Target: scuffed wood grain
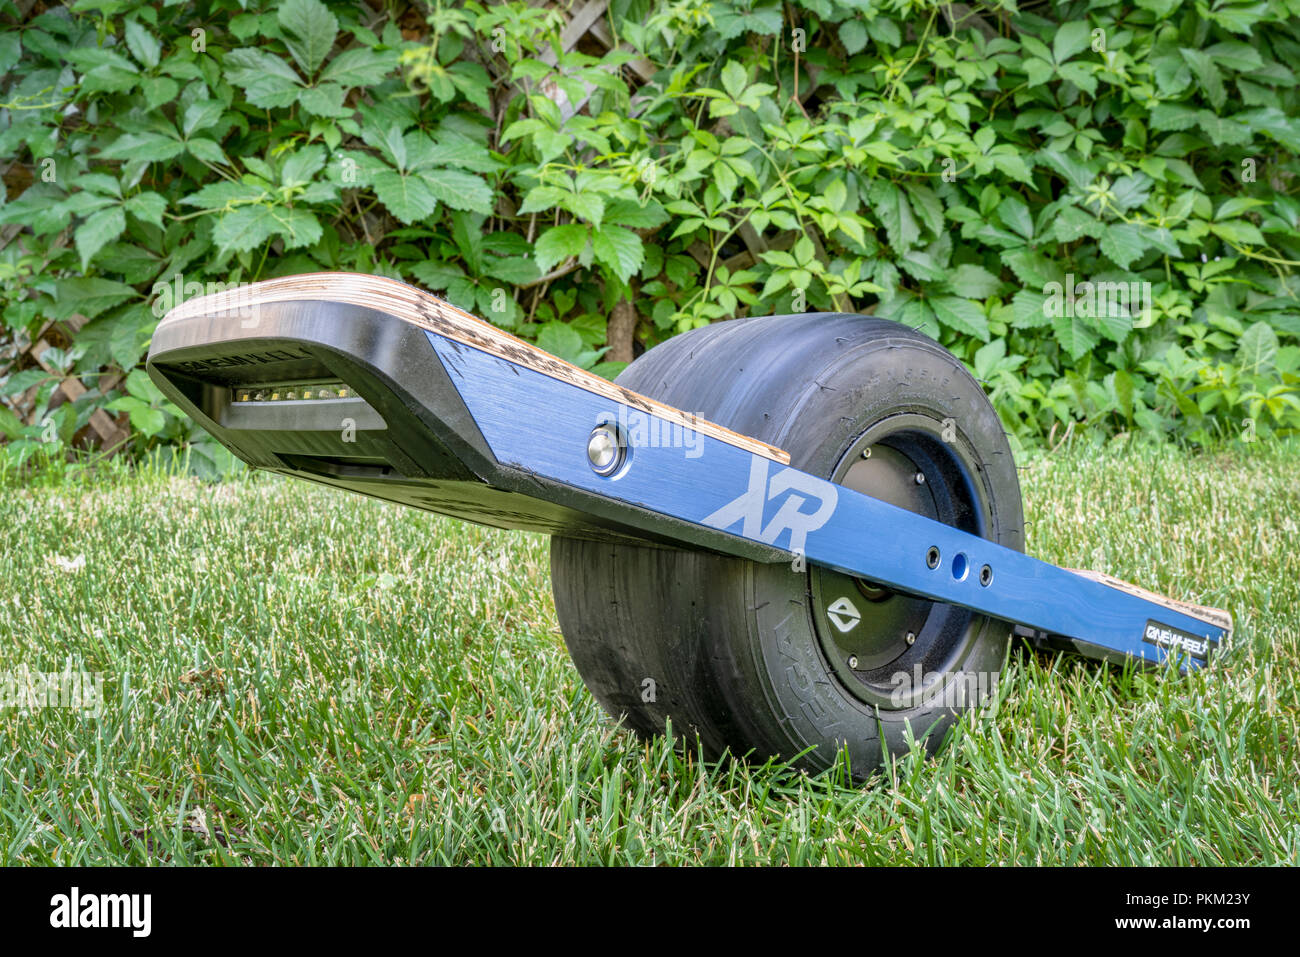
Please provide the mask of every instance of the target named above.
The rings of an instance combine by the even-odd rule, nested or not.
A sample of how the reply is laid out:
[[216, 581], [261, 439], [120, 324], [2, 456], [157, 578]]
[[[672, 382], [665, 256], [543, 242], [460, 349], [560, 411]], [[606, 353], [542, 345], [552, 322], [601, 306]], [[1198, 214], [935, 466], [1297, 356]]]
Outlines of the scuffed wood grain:
[[171, 309], [161, 322], [196, 316], [246, 311], [267, 303], [324, 301], [350, 304], [384, 313], [601, 396], [783, 464], [789, 464], [789, 453], [646, 397], [572, 365], [416, 287], [389, 278], [349, 273], [317, 273], [273, 279], [189, 300]]

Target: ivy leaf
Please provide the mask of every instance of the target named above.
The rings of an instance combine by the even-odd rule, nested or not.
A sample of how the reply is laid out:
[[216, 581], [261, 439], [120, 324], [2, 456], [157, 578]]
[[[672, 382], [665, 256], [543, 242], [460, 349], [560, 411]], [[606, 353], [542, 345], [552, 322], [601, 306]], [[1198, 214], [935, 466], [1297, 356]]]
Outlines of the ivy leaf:
[[374, 86], [384, 80], [397, 66], [397, 55], [395, 51], [386, 53], [363, 47], [359, 47], [345, 51], [331, 59], [320, 76], [321, 82], [334, 82], [346, 88]]
[[1209, 47], [1205, 52], [1214, 58], [1215, 62], [1236, 71], [1249, 73], [1262, 68], [1264, 64], [1258, 52], [1252, 47], [1242, 41], [1224, 41]]
[[877, 178], [872, 180], [867, 192], [875, 215], [885, 227], [891, 246], [900, 253], [908, 249], [919, 239], [920, 231], [910, 207], [903, 193], [889, 179]]
[[623, 227], [607, 225], [594, 231], [592, 236], [595, 259], [607, 266], [624, 283], [640, 268], [644, 257], [642, 240], [633, 232]]
[[1133, 329], [1134, 317], [1123, 313], [1104, 312], [1094, 318], [1095, 327], [1104, 336], [1117, 343], [1122, 343]]
[[1105, 228], [1100, 220], [1075, 206], [1066, 206], [1059, 210], [1053, 219], [1052, 226], [1054, 236], [1060, 242], [1073, 242], [1086, 235], [1092, 238], [1099, 238]]
[[145, 67], [151, 69], [157, 66], [160, 59], [161, 43], [154, 37], [135, 19], [126, 21], [125, 30], [125, 40], [128, 48], [137, 61]]
[[[1276, 107], [1266, 107], [1239, 114], [1230, 121], [1235, 125], [1247, 125], [1249, 130], [1264, 132], [1292, 152], [1300, 152], [1300, 123], [1295, 116], [1288, 116]], [[1224, 142], [1241, 143], [1246, 141], [1225, 139]]]
[[1070, 62], [1058, 67], [1057, 72], [1062, 78], [1072, 83], [1077, 87], [1090, 95], [1095, 95], [1098, 83], [1093, 65], [1083, 62]]
[[135, 286], [147, 282], [157, 276], [163, 264], [162, 258], [138, 246], [125, 243], [109, 243], [95, 258], [101, 270], [119, 274], [124, 282]]
[[185, 197], [180, 201], [184, 205], [190, 205], [205, 209], [218, 209], [262, 200], [268, 195], [265, 187], [246, 182], [217, 181], [210, 183], [191, 195]]
[[380, 132], [363, 127], [362, 135], [366, 142], [380, 150], [386, 159], [399, 170], [406, 170], [410, 168], [408, 164], [408, 140], [417, 145], [423, 139], [427, 139], [423, 135], [413, 131], [409, 137], [403, 137], [400, 124], [394, 123]]
[[1203, 51], [1180, 47], [1180, 52], [1184, 60], [1195, 75], [1215, 110], [1221, 109], [1226, 101], [1226, 93], [1221, 74], [1212, 57]]
[[147, 403], [160, 404], [167, 400], [159, 388], [154, 383], [145, 370], [139, 369], [133, 369], [128, 374], [126, 380], [126, 387], [129, 394]]
[[525, 256], [503, 258], [491, 258], [485, 271], [487, 275], [515, 285], [519, 285], [537, 280], [542, 275], [536, 263], [532, 258]]
[[150, 223], [161, 228], [162, 224], [162, 218], [166, 209], [166, 200], [156, 192], [146, 191], [130, 197], [124, 204], [125, 209], [143, 222]]
[[1229, 145], [1243, 145], [1252, 141], [1251, 127], [1233, 117], [1221, 117], [1207, 110], [1201, 110], [1196, 115], [1196, 123], [1216, 146]]
[[1158, 87], [1161, 93], [1167, 96], [1172, 96], [1180, 93], [1192, 82], [1192, 75], [1186, 64], [1178, 54], [1153, 57], [1152, 62], [1155, 67], [1155, 75]]
[[442, 131], [436, 135], [436, 141], [429, 145], [426, 155], [428, 162], [433, 165], [450, 166], [485, 173], [495, 172], [501, 165], [494, 160], [485, 146], [467, 137]]
[[1169, 130], [1178, 131], [1189, 129], [1196, 125], [1198, 118], [1198, 110], [1183, 104], [1171, 103], [1159, 103], [1152, 109], [1150, 125], [1152, 129], [1159, 131], [1165, 131]]
[[587, 247], [588, 231], [587, 226], [576, 224], [565, 224], [552, 227], [540, 236], [536, 244], [534, 253], [538, 268], [544, 275], [557, 265], [572, 257], [579, 256]]
[[428, 183], [418, 174], [385, 170], [374, 175], [371, 186], [380, 201], [398, 220], [408, 225], [428, 218], [436, 211], [438, 202]]
[[1239, 340], [1236, 356], [1237, 365], [1244, 371], [1251, 375], [1264, 376], [1271, 374], [1275, 368], [1279, 345], [1277, 335], [1269, 325], [1263, 321], [1257, 321], [1244, 332]]
[[1091, 29], [1087, 21], [1073, 21], [1061, 25], [1057, 28], [1053, 41], [1053, 58], [1058, 65], [1064, 63], [1072, 57], [1089, 46]]
[[307, 184], [325, 166], [325, 151], [320, 145], [311, 145], [296, 151], [286, 158], [280, 172], [280, 183], [285, 186], [298, 186]]
[[1094, 177], [1093, 171], [1086, 165], [1080, 162], [1073, 157], [1053, 149], [1043, 149], [1038, 152], [1037, 156], [1040, 161], [1057, 172], [1074, 188], [1081, 191], [1086, 190], [1091, 183]]
[[973, 366], [976, 377], [982, 380], [987, 380], [995, 373], [1006, 357], [1006, 338], [999, 338], [994, 340], [978, 349], [973, 356]]
[[243, 252], [256, 248], [269, 239], [277, 231], [277, 221], [270, 206], [258, 204], [240, 207], [221, 217], [213, 232], [213, 238], [221, 251]]
[[552, 321], [543, 325], [536, 341], [537, 347], [568, 362], [575, 362], [584, 350], [585, 346], [579, 333], [566, 323], [558, 321]]
[[769, 36], [780, 33], [783, 21], [782, 7], [778, 4], [729, 5], [720, 6], [714, 16], [714, 28], [722, 39], [730, 40], [744, 33], [754, 33]]
[[[941, 264], [937, 263], [930, 252], [918, 249], [909, 251], [898, 260], [898, 265], [910, 275], [923, 282], [942, 282], [947, 276], [947, 271]], [[804, 288], [806, 283], [798, 285]]]
[[721, 74], [721, 81], [724, 88], [732, 99], [739, 100], [743, 93], [748, 80], [747, 73], [744, 67], [738, 62], [733, 60], [728, 62], [724, 67]]
[[655, 228], [668, 221], [669, 215], [657, 201], [650, 200], [644, 206], [631, 200], [617, 199], [610, 202], [606, 208], [603, 221], [636, 229]]
[[1025, 62], [1025, 69], [1027, 77], [1027, 86], [1031, 88], [1048, 82], [1054, 74], [1054, 69], [1052, 64], [1042, 59], [1032, 58]]
[[1042, 289], [1048, 282], [1059, 281], [1060, 269], [1059, 265], [1046, 259], [1043, 255], [1024, 247], [1006, 251], [1002, 255], [1002, 260], [1023, 283], [1032, 288]]
[[320, 0], [286, 0], [278, 8], [278, 23], [293, 36], [285, 40], [286, 46], [301, 69], [309, 76], [314, 75], [328, 54], [333, 44], [338, 31], [338, 19]]
[[947, 284], [949, 289], [960, 296], [978, 300], [986, 299], [996, 294], [1001, 285], [999, 278], [978, 265], [961, 264], [953, 273]]
[[1132, 377], [1127, 371], [1120, 369], [1109, 375], [1104, 380], [1107, 388], [1112, 392], [1116, 399], [1116, 403], [1126, 420], [1131, 421], [1133, 417], [1133, 403], [1135, 388]]
[[1233, 221], [1211, 223], [1209, 227], [1211, 232], [1232, 244], [1262, 246], [1267, 245], [1258, 228], [1246, 220], [1231, 220]]
[[1127, 269], [1131, 263], [1140, 257], [1149, 245], [1136, 224], [1119, 223], [1117, 224], [1108, 224], [1101, 237], [1100, 244], [1101, 252], [1122, 269]]
[[[101, 173], [85, 173], [74, 180], [73, 185], [82, 189], [112, 197], [121, 198], [121, 186], [118, 180], [112, 176]], [[1218, 218], [1228, 218], [1226, 213]], [[1228, 208], [1230, 204], [1225, 204], [1224, 208]]]
[[1171, 231], [1166, 227], [1158, 227], [1142, 224], [1138, 226], [1140, 235], [1147, 244], [1156, 248], [1167, 255], [1181, 258], [1181, 250]]
[[1034, 228], [1031, 214], [1024, 202], [1014, 195], [1008, 195], [997, 207], [998, 214], [1004, 224], [1009, 228], [1020, 234], [1025, 240], [1032, 240], [1034, 236]]
[[1247, 3], [1238, 5], [1216, 4], [1216, 9], [1208, 10], [1200, 8], [1203, 15], [1229, 31], [1250, 37], [1252, 27], [1260, 21], [1269, 8], [1263, 3]]
[[1143, 204], [1150, 195], [1152, 180], [1142, 172], [1129, 175], [1122, 176], [1114, 181], [1111, 188], [1115, 201], [1115, 205], [1121, 212], [1125, 212]]
[[[581, 190], [574, 194], [566, 193], [564, 205], [578, 218], [584, 220], [594, 227], [599, 228], [602, 222], [605, 211], [605, 200], [599, 195]], [[716, 170], [722, 167], [715, 167]]]
[[1164, 19], [1178, 7], [1179, 7], [1184, 0], [1136, 0], [1136, 5], [1141, 8], [1153, 12], [1158, 20]]
[[189, 104], [182, 113], [181, 130], [182, 134], [187, 138], [198, 132], [209, 128], [216, 124], [223, 114], [225, 107], [221, 101], [213, 99], [202, 99]]
[[154, 436], [165, 427], [166, 421], [164, 413], [133, 396], [124, 396], [107, 403], [105, 408], [111, 411], [127, 411], [132, 427], [146, 436]]
[[7, 74], [13, 66], [19, 62], [22, 54], [20, 35], [16, 32], [8, 32], [0, 35], [0, 75]]
[[54, 306], [49, 310], [50, 318], [65, 319], [76, 313], [93, 318], [111, 307], [136, 296], [136, 292], [130, 285], [101, 278], [88, 278], [79, 277], [59, 280], [55, 285], [53, 294]]
[[841, 42], [850, 56], [855, 55], [865, 48], [868, 37], [866, 28], [860, 20], [854, 19], [844, 20], [840, 26], [838, 35]]
[[321, 85], [306, 88], [298, 95], [298, 102], [307, 112], [315, 116], [336, 118], [351, 115], [352, 111], [344, 105], [346, 91], [340, 85], [333, 83], [322, 83]]
[[257, 247], [277, 235], [282, 238], [286, 250], [316, 244], [322, 235], [322, 228], [315, 215], [304, 209], [258, 204], [239, 207], [221, 218], [213, 232], [213, 239], [222, 251], [243, 252]]
[[1051, 322], [1046, 308], [1047, 298], [1046, 294], [1025, 290], [1021, 290], [1015, 294], [1012, 300], [1012, 311], [1014, 327], [1018, 329], [1027, 329], [1041, 327]]
[[1021, 155], [1015, 152], [1000, 152], [994, 151], [989, 157], [999, 172], [1012, 179], [1032, 185], [1032, 171]]
[[942, 204], [937, 195], [928, 187], [920, 185], [908, 185], [907, 194], [910, 199], [911, 208], [935, 237], [945, 235], [943, 211]]
[[125, 216], [121, 206], [113, 206], [94, 213], [75, 231], [75, 244], [81, 259], [81, 268], [85, 271], [91, 259], [104, 245], [118, 237], [126, 228]]
[[567, 191], [555, 187], [540, 185], [529, 190], [519, 208], [520, 215], [525, 215], [550, 209], [563, 203], [568, 195]]
[[877, 14], [874, 18], [867, 23], [867, 29], [872, 38], [879, 44], [892, 48], [896, 48], [902, 45], [902, 37], [898, 25], [892, 20]]
[[[124, 57], [110, 50], [81, 48], [67, 52], [66, 58], [76, 66], [87, 71], [80, 84], [82, 93], [98, 91], [111, 92], [125, 92], [134, 87], [140, 79], [138, 68]], [[29, 42], [34, 37], [30, 31], [27, 35]]]
[[184, 143], [178, 139], [154, 132], [126, 133], [119, 137], [109, 146], [100, 151], [99, 156], [104, 159], [116, 159], [148, 163], [164, 161], [173, 158], [183, 152], [185, 148]]
[[223, 62], [225, 76], [231, 83], [243, 88], [250, 104], [262, 108], [285, 108], [296, 102], [303, 83], [297, 73], [279, 57], [261, 49], [242, 48], [227, 52]]
[[[54, 377], [40, 368], [31, 368], [6, 376], [4, 381], [0, 388], [0, 396], [9, 396], [18, 395], [34, 386], [47, 381]], [[6, 406], [0, 403], [0, 408], [9, 411]]]
[[935, 315], [942, 324], [959, 332], [978, 337], [982, 342], [989, 342], [990, 332], [987, 319], [979, 304], [970, 300], [953, 296], [936, 296], [927, 300]]
[[272, 213], [277, 223], [275, 231], [281, 236], [286, 250], [314, 245], [320, 240], [323, 230], [316, 216], [308, 210], [296, 207], [272, 207]]
[[1070, 356], [1076, 361], [1093, 349], [1101, 339], [1088, 320], [1078, 316], [1054, 315], [1051, 321], [1057, 340]]
[[179, 92], [179, 85], [169, 77], [146, 77], [141, 80], [140, 86], [145, 96], [147, 108], [151, 110], [175, 100]]
[[457, 170], [435, 169], [422, 171], [418, 175], [427, 187], [431, 195], [453, 209], [479, 212], [489, 216], [493, 210], [493, 191], [481, 177]]
[[430, 289], [438, 290], [445, 289], [452, 283], [464, 277], [463, 269], [457, 265], [438, 261], [429, 260], [419, 263], [412, 267], [411, 272], [423, 284]]

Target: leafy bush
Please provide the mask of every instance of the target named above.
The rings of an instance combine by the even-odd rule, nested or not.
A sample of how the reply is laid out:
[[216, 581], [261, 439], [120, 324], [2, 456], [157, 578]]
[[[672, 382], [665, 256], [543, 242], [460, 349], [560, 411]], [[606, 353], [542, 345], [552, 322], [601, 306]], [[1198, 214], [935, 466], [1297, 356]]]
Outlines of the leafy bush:
[[[605, 22], [616, 48], [563, 50], [559, 13], [522, 2], [446, 4], [374, 17], [366, 6], [305, 0], [270, 3], [86, 1], [48, 11], [0, 35], [0, 157], [18, 160], [0, 220], [25, 231], [0, 253], [4, 327], [11, 336], [78, 313], [91, 318], [61, 361], [78, 376], [137, 367], [163, 308], [216, 284], [329, 268], [409, 279], [577, 364], [612, 376], [632, 354], [631, 328], [610, 328], [621, 302], [634, 308], [636, 351], [691, 327], [731, 317], [816, 309], [873, 312], [923, 329], [969, 362], [1012, 432], [1032, 444], [1067, 429], [1099, 436], [1138, 431], [1202, 444], [1292, 434], [1300, 427], [1300, 317], [1293, 269], [1300, 258], [1300, 206], [1295, 197], [1300, 116], [1300, 0], [1157, 0], [946, 5], [927, 0], [675, 0], [614, 0]], [[78, 431], [96, 406], [129, 415], [136, 450], [187, 442], [214, 468], [216, 452], [137, 376], [46, 413], [57, 379], [46, 374], [33, 427], [0, 412], [10, 451]], [[10, 379], [0, 392], [14, 395], [35, 383]]]

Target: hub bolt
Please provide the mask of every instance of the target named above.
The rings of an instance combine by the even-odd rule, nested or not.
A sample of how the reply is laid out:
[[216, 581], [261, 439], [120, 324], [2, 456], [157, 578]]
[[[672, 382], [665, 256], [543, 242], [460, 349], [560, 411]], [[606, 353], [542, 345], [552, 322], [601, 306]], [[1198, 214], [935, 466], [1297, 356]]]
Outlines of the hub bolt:
[[926, 480], [924, 474], [921, 472], [917, 472], [915, 476], [915, 481], [917, 485], [924, 485]]
[[850, 656], [848, 659], [848, 666], [852, 669], [856, 669], [858, 665], [858, 660], [856, 656]]
[[908, 632], [905, 639], [906, 643], [910, 646], [915, 644], [916, 639], [916, 635], [912, 632]]

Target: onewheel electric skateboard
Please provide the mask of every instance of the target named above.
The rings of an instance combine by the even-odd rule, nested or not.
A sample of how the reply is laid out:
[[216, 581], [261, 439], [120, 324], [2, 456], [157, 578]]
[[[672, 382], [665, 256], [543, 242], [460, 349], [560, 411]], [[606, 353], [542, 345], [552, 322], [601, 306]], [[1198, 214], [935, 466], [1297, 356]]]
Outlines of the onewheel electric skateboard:
[[709, 751], [796, 758], [809, 769], [825, 768], [844, 746], [859, 776], [905, 745], [906, 730], [937, 744], [943, 728], [992, 688], [1012, 635], [1091, 656], [1197, 668], [1210, 661], [1233, 627], [1227, 613], [1166, 599], [1099, 574], [1068, 571], [1023, 555], [1023, 514], [1015, 465], [998, 417], [964, 366], [935, 342], [901, 325], [858, 314], [806, 314], [725, 321], [678, 336], [641, 356], [613, 383], [578, 369], [414, 287], [381, 277], [318, 273], [272, 280], [188, 301], [170, 311], [155, 330], [148, 372], [165, 394], [248, 464], [480, 523], [549, 533], [554, 594], [562, 632], [580, 673], [604, 708], [644, 733], [691, 728]]

